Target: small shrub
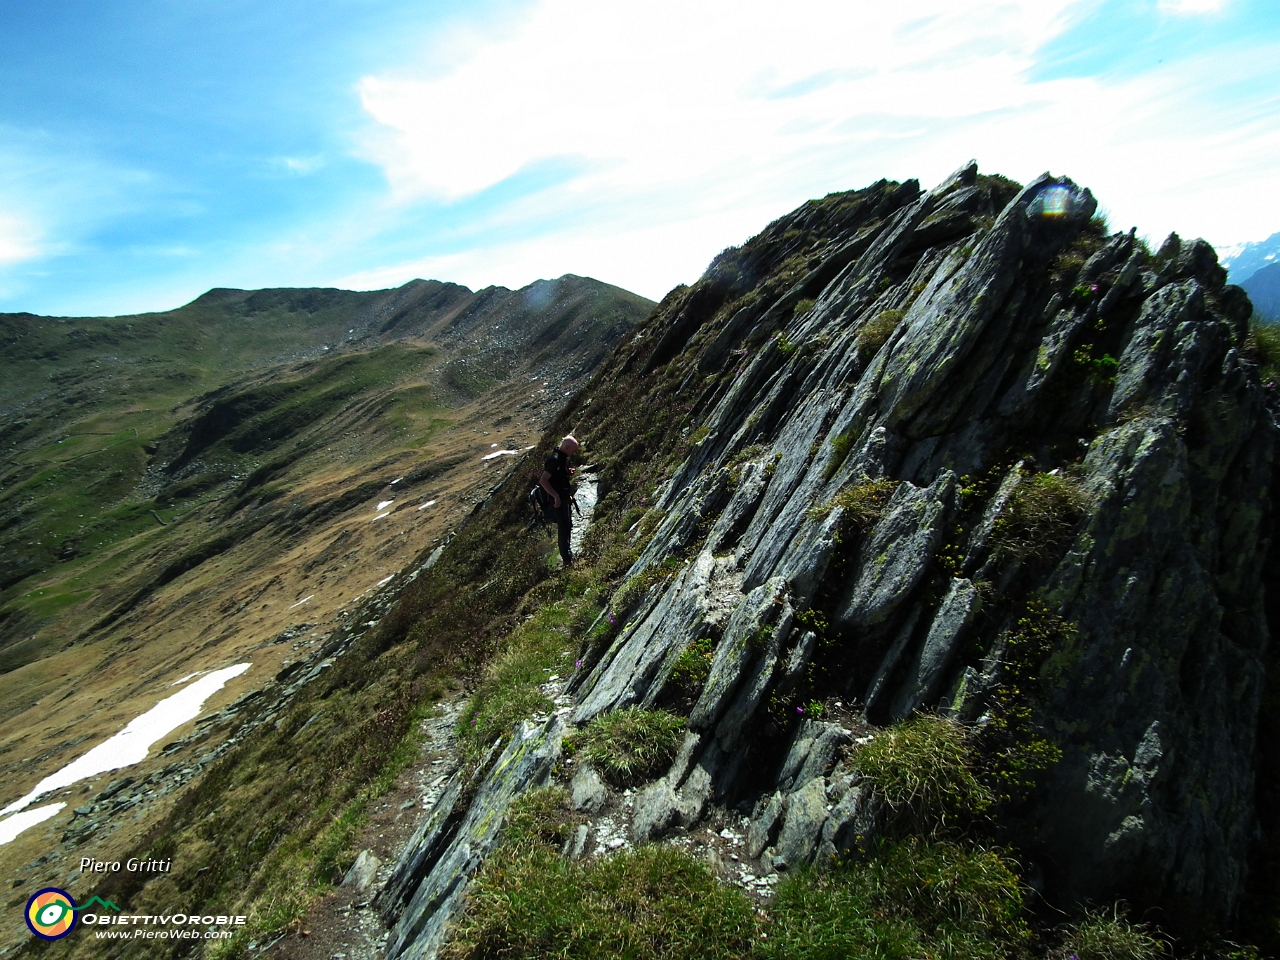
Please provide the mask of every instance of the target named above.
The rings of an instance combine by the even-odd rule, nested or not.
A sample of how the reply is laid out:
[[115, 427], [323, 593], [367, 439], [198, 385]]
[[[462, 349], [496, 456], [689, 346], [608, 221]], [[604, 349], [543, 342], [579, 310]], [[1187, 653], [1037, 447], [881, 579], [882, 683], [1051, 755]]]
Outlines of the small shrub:
[[1115, 383], [1119, 365], [1118, 360], [1109, 354], [1104, 353], [1101, 357], [1094, 358], [1089, 349], [1082, 348], [1074, 351], [1072, 357], [1073, 362], [1084, 370], [1090, 382], [1099, 385], [1108, 386]]
[[1244, 349], [1245, 356], [1259, 365], [1259, 375], [1264, 385], [1271, 386], [1280, 378], [1280, 325], [1264, 322], [1255, 314], [1250, 326]]
[[815, 306], [815, 300], [807, 298], [798, 301], [793, 308], [793, 316], [799, 316], [808, 313]]
[[874, 318], [864, 325], [855, 338], [855, 348], [863, 362], [869, 361], [888, 340], [906, 314], [901, 309], [889, 309], [881, 312]]
[[1068, 476], [1057, 473], [1039, 473], [1022, 480], [994, 524], [993, 537], [995, 556], [1044, 561], [1053, 561], [1072, 539], [1075, 527], [1087, 503], [1087, 497], [1076, 482]]
[[684, 718], [663, 710], [646, 710], [633, 707], [601, 715], [593, 719], [579, 736], [579, 755], [593, 766], [613, 785], [620, 788], [657, 776], [673, 760], [683, 738]]
[[465, 911], [450, 932], [449, 941], [440, 952], [441, 960], [481, 960], [485, 958], [589, 958], [618, 957], [633, 960], [731, 960], [751, 956], [756, 923], [751, 902], [743, 892], [718, 880], [688, 854], [668, 846], [650, 845], [605, 859], [570, 863], [543, 845], [520, 850], [504, 846], [486, 864], [468, 892]]
[[1011, 864], [997, 851], [946, 842], [927, 843], [916, 840], [883, 845], [866, 861], [851, 862], [826, 872], [802, 870], [780, 885], [773, 903], [773, 921], [761, 943], [761, 954], [770, 960], [822, 960], [829, 958], [864, 957], [881, 960], [929, 957], [965, 960], [972, 958], [1003, 959], [1020, 952], [1032, 935], [1024, 916], [1023, 892]]
[[989, 719], [976, 736], [975, 743], [981, 757], [984, 781], [990, 786], [996, 803], [1017, 804], [1029, 798], [1041, 774], [1061, 758], [1061, 748], [1045, 737], [1033, 719], [1046, 674], [1052, 677], [1061, 670], [1061, 664], [1054, 661], [1072, 657], [1078, 632], [1076, 626], [1051, 612], [1042, 601], [1034, 600], [1027, 603], [1023, 614], [1003, 637], [1004, 646], [1000, 661], [1000, 682], [988, 697], [986, 708]]
[[779, 331], [775, 336], [778, 352], [784, 357], [788, 357], [795, 353], [799, 346], [799, 344], [793, 342], [788, 339], [783, 332]]
[[513, 801], [507, 813], [502, 842], [509, 847], [525, 849], [538, 845], [559, 851], [577, 826], [577, 821], [572, 812], [570, 793], [562, 787], [552, 786], [526, 792]]
[[715, 651], [716, 643], [713, 638], [708, 637], [695, 640], [686, 647], [675, 661], [667, 681], [676, 696], [683, 699], [693, 699], [698, 696], [709, 674]]
[[1132, 924], [1127, 921], [1123, 909], [1118, 907], [1110, 911], [1103, 910], [1087, 911], [1083, 919], [1067, 928], [1062, 946], [1053, 956], [1066, 960], [1073, 956], [1080, 960], [1157, 960], [1165, 955], [1165, 945], [1150, 925], [1142, 923]]
[[882, 731], [856, 754], [853, 762], [858, 771], [872, 781], [885, 800], [895, 825], [912, 831], [936, 834], [984, 812], [992, 803], [991, 791], [975, 777], [976, 758], [967, 729], [958, 723], [936, 715], [919, 715]]
[[863, 482], [843, 488], [826, 504], [811, 511], [815, 517], [825, 516], [838, 506], [844, 511], [844, 523], [864, 533], [874, 527], [882, 515], [885, 507], [898, 485], [897, 481], [886, 479], [872, 480], [866, 478]]

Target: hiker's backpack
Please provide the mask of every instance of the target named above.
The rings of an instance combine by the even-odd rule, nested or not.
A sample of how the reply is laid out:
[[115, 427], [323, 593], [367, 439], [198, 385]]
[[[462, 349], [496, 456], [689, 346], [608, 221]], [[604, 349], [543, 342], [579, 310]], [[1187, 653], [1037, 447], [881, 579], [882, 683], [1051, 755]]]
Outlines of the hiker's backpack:
[[552, 514], [554, 507], [553, 499], [540, 484], [535, 484], [528, 494], [528, 500], [531, 510], [531, 518], [528, 525], [530, 529], [536, 527], [543, 528], [556, 522]]

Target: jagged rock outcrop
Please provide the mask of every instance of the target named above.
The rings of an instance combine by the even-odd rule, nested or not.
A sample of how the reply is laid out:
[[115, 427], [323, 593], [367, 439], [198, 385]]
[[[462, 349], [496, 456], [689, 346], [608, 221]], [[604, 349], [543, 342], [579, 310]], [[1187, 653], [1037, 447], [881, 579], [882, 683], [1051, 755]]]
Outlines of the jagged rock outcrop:
[[[652, 504], [664, 517], [630, 573], [653, 583], [602, 650], [588, 651], [569, 688], [576, 696], [575, 723], [623, 706], [661, 704], [676, 658], [695, 640], [715, 639], [715, 655], [672, 768], [637, 794], [631, 835], [639, 842], [698, 822], [713, 803], [749, 813], [748, 852], [787, 868], [857, 847], [881, 822], [881, 800], [845, 763], [853, 732], [806, 715], [807, 704], [842, 700], [877, 725], [933, 708], [982, 726], [1031, 611], [1041, 611], [1048, 653], [1026, 667], [1036, 678], [1035, 723], [1063, 753], [1039, 790], [1010, 814], [1009, 838], [1047, 877], [1049, 896], [1064, 904], [1122, 896], [1138, 907], [1163, 907], [1162, 922], [1181, 929], [1229, 918], [1239, 906], [1252, 819], [1254, 737], [1268, 632], [1260, 573], [1269, 547], [1275, 424], [1244, 348], [1249, 301], [1226, 281], [1209, 245], [1172, 238], [1153, 255], [1131, 234], [1104, 235], [1089, 191], [1047, 174], [1023, 188], [967, 165], [934, 190], [886, 182], [800, 208], [739, 249], [725, 252], [696, 286], [676, 291], [563, 416], [590, 445], [621, 413], [589, 406], [594, 393], [632, 377], [667, 383], [697, 433]], [[654, 564], [673, 556], [684, 564], [663, 579]]]
[[499, 755], [496, 743], [483, 764], [467, 778], [455, 776], [443, 796], [410, 841], [378, 897], [378, 906], [391, 929], [386, 955], [416, 958], [434, 957], [445, 936], [447, 924], [457, 910], [468, 880], [496, 843], [506, 810], [514, 796], [547, 782], [559, 753], [565, 724], [558, 714], [538, 726], [527, 722], [518, 726]]

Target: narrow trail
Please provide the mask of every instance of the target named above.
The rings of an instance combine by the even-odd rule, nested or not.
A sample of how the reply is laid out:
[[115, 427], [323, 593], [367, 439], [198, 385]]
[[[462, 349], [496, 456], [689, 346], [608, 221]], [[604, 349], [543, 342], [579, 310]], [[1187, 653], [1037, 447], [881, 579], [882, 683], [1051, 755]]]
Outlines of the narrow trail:
[[[312, 907], [302, 924], [269, 940], [251, 943], [248, 952], [251, 957], [265, 956], [275, 960], [382, 960], [389, 935], [370, 899], [386, 881], [396, 861], [459, 767], [455, 727], [469, 697], [464, 693], [438, 703], [431, 717], [420, 724], [423, 737], [419, 758], [402, 772], [393, 788], [370, 810], [369, 817], [354, 845], [360, 856], [342, 883]], [[576, 507], [570, 547], [577, 556], [597, 505], [597, 474], [589, 467], [576, 476]], [[561, 693], [564, 682], [556, 678], [543, 687], [561, 713], [567, 713], [571, 699]]]
[[369, 900], [388, 878], [396, 859], [413, 836], [415, 829], [436, 803], [448, 781], [458, 767], [455, 726], [468, 698], [463, 694], [438, 703], [431, 717], [421, 722], [423, 738], [420, 756], [402, 772], [393, 788], [371, 808], [368, 819], [354, 845], [361, 855], [342, 883], [312, 907], [302, 924], [281, 935], [249, 946], [249, 957], [267, 956], [275, 960], [381, 960], [389, 934]]

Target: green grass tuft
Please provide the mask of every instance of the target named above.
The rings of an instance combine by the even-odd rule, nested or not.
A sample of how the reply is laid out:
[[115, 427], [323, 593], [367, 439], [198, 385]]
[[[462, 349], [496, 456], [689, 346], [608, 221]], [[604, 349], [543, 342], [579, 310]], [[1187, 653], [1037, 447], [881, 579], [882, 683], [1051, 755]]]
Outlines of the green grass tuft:
[[507, 736], [517, 722], [539, 712], [549, 712], [554, 706], [541, 688], [553, 673], [569, 674], [572, 664], [571, 657], [586, 613], [594, 614], [597, 594], [588, 588], [580, 595], [544, 605], [532, 617], [513, 632], [502, 651], [488, 667], [458, 725], [459, 742], [466, 760], [477, 760], [495, 739]]
[[1164, 942], [1156, 936], [1152, 927], [1144, 923], [1132, 924], [1128, 922], [1122, 909], [1118, 907], [1111, 910], [1088, 910], [1082, 920], [1067, 927], [1062, 946], [1053, 956], [1062, 960], [1074, 957], [1078, 960], [1159, 960], [1166, 952]]
[[546, 844], [503, 846], [486, 864], [468, 892], [466, 909], [440, 954], [441, 960], [487, 960], [491, 958], [627, 958], [633, 960], [737, 960], [751, 955], [756, 923], [750, 900], [738, 889], [721, 883], [688, 854], [666, 846], [648, 846], [602, 860], [569, 863]]
[[595, 717], [578, 736], [579, 756], [599, 770], [606, 780], [618, 787], [624, 787], [649, 779], [661, 773], [674, 758], [682, 740], [685, 723], [684, 718], [663, 710], [646, 710], [632, 707]]
[[880, 518], [889, 499], [898, 485], [897, 481], [886, 479], [875, 480], [866, 479], [862, 482], [844, 487], [828, 503], [810, 509], [810, 516], [815, 519], [825, 518], [836, 506], [844, 510], [844, 522], [862, 532], [870, 530]]
[[1023, 479], [995, 522], [992, 538], [996, 557], [1047, 561], [1056, 559], [1073, 538], [1075, 527], [1087, 504], [1087, 496], [1074, 479], [1062, 473], [1039, 473]]
[[1249, 333], [1245, 345], [1244, 352], [1247, 357], [1258, 364], [1260, 378], [1264, 384], [1274, 384], [1280, 376], [1280, 325], [1264, 322], [1255, 314], [1249, 328]]
[[716, 644], [713, 638], [707, 637], [692, 641], [677, 658], [668, 677], [667, 684], [673, 695], [680, 699], [691, 701], [696, 700], [709, 674], [714, 655]]
[[898, 309], [888, 309], [881, 312], [866, 324], [859, 331], [855, 338], [855, 348], [863, 362], [869, 361], [888, 340], [905, 315], [905, 311]]
[[899, 828], [927, 834], [939, 834], [985, 812], [993, 802], [990, 791], [975, 775], [976, 758], [967, 728], [937, 715], [920, 715], [884, 730], [854, 756], [854, 765], [861, 774], [871, 780], [888, 805], [894, 825]]
[[1032, 934], [1025, 919], [1022, 890], [1011, 863], [997, 851], [947, 842], [927, 843], [915, 840], [881, 846], [868, 861], [855, 861], [826, 872], [802, 870], [779, 886], [773, 905], [773, 917], [758, 953], [767, 960], [833, 960], [846, 957], [873, 960], [1004, 958], [1021, 954]]

